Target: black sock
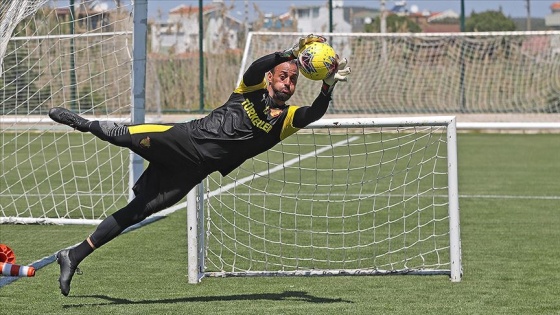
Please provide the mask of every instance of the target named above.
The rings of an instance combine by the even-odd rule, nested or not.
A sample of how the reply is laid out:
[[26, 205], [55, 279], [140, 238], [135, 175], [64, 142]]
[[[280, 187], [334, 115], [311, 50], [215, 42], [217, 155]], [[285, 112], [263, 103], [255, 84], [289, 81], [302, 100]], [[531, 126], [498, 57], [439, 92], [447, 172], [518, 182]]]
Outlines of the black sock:
[[127, 125], [120, 125], [113, 122], [101, 121], [90, 121], [87, 125], [88, 131], [102, 140], [110, 142], [112, 144], [123, 147], [128, 147], [131, 142], [131, 137]]
[[70, 250], [69, 255], [71, 262], [77, 266], [82, 260], [94, 251], [94, 250], [89, 244], [87, 240], [84, 240], [82, 243], [75, 247]]

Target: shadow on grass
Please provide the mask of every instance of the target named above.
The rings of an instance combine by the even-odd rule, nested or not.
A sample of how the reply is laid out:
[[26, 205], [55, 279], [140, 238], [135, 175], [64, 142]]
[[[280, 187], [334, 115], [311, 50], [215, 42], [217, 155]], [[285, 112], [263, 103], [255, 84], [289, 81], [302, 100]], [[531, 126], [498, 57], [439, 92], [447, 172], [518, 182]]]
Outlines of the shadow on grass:
[[104, 295], [91, 295], [73, 296], [73, 298], [94, 298], [106, 300], [108, 302], [85, 304], [72, 304], [64, 305], [63, 308], [95, 307], [109, 305], [138, 305], [161, 304], [187, 303], [190, 302], [205, 302], [228, 301], [238, 301], [247, 300], [254, 301], [259, 300], [282, 301], [286, 300], [295, 301], [300, 301], [312, 303], [352, 303], [354, 302], [341, 299], [322, 298], [310, 295], [306, 292], [300, 291], [286, 291], [282, 293], [245, 294], [238, 295], [218, 296], [190, 297], [167, 299], [143, 300], [134, 301], [133, 300], [114, 298]]

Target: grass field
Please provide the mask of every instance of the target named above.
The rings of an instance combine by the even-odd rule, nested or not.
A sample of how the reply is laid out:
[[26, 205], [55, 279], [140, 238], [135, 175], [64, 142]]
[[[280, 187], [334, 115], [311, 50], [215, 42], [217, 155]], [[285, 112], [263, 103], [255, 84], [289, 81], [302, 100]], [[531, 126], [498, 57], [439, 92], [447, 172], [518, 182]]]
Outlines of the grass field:
[[[57, 286], [58, 266], [54, 263], [39, 270], [34, 278], [24, 278], [0, 288], [0, 310], [5, 314], [323, 314], [560, 314], [560, 250], [560, 214], [560, 142], [557, 134], [473, 134], [459, 134], [459, 183], [462, 245], [464, 276], [461, 283], [452, 283], [444, 276], [331, 277], [219, 278], [205, 279], [198, 285], [187, 285], [186, 268], [186, 215], [184, 210], [137, 230], [124, 234], [96, 252], [82, 263], [83, 275], [75, 275], [69, 297], [62, 297]], [[93, 226], [52, 226], [0, 225], [0, 243], [8, 244], [16, 254], [18, 263], [27, 264], [81, 241], [93, 231]]]

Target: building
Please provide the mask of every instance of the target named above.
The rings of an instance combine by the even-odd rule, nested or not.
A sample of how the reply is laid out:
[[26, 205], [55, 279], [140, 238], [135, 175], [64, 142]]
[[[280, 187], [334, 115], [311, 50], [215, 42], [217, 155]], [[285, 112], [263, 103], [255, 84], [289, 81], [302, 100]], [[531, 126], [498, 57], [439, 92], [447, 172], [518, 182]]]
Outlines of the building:
[[[333, 23], [333, 32], [340, 33], [365, 32], [365, 24], [372, 23], [379, 15], [379, 10], [370, 8], [363, 7], [345, 6], [343, 1], [333, 1], [332, 17]], [[289, 9], [295, 22], [294, 24], [297, 32], [308, 33], [328, 33], [330, 30], [330, 17], [328, 4], [323, 6], [293, 6]], [[348, 55], [351, 53], [350, 48], [344, 37], [334, 37], [332, 41], [333, 46], [339, 47], [341, 55]]]
[[426, 10], [419, 12], [412, 10], [408, 15], [409, 19], [410, 19], [419, 25], [423, 33], [452, 33], [461, 32], [460, 27], [459, 20], [460, 16], [452, 10], [448, 10], [441, 12], [431, 12]]
[[262, 28], [267, 30], [276, 31], [295, 31], [294, 20], [290, 13], [286, 11], [286, 13], [276, 16], [270, 13], [264, 15], [263, 23]]
[[[408, 8], [406, 1], [396, 1], [394, 6], [386, 11], [389, 14], [395, 14], [401, 16], [405, 16], [419, 25], [423, 32], [427, 33], [444, 32], [460, 32], [459, 14], [451, 10], [446, 10], [442, 12], [431, 12], [427, 10], [420, 11], [418, 7], [414, 5]], [[376, 19], [381, 17], [380, 10], [363, 7], [345, 7], [343, 1], [333, 1], [333, 31], [342, 33], [351, 32], [364, 32], [366, 24], [372, 23]], [[296, 22], [298, 32], [311, 33], [320, 33], [329, 31], [329, 15], [328, 6], [295, 6], [291, 8], [292, 15]]]
[[406, 17], [417, 24], [421, 29], [423, 33], [445, 33], [460, 32], [459, 14], [451, 10], [447, 10], [440, 12], [432, 12], [428, 10], [421, 10], [416, 4], [408, 7], [406, 1], [396, 1], [394, 6], [388, 13]]
[[550, 6], [551, 12], [551, 14], [545, 16], [545, 25], [549, 28], [555, 30], [560, 30], [560, 2], [555, 2]]
[[70, 21], [73, 19], [77, 22], [74, 24], [78, 27], [77, 32], [90, 31], [96, 30], [102, 32], [108, 32], [113, 31], [111, 15], [116, 13], [116, 10], [112, 9], [105, 3], [99, 3], [95, 1], [89, 4], [81, 3], [77, 6], [73, 16], [70, 7], [58, 7], [55, 9], [55, 13], [60, 21]]
[[[198, 6], [179, 5], [169, 11], [167, 22], [151, 24], [151, 46], [152, 52], [157, 53], [178, 54], [198, 51], [199, 47], [199, 10]], [[204, 30], [203, 51], [211, 53], [218, 53], [233, 49], [237, 49], [240, 47], [239, 36], [245, 32], [245, 24], [229, 15], [229, 10], [222, 1], [216, 1], [211, 4], [203, 7]]]
[[[379, 16], [379, 10], [365, 7], [344, 6], [344, 1], [332, 1], [333, 5], [332, 15], [333, 23], [333, 32], [342, 33], [363, 32], [365, 23], [369, 23]], [[330, 18], [328, 4], [321, 6], [292, 6], [290, 9], [291, 14], [296, 22], [296, 31], [306, 33], [324, 33], [329, 32], [330, 25], [329, 24]]]

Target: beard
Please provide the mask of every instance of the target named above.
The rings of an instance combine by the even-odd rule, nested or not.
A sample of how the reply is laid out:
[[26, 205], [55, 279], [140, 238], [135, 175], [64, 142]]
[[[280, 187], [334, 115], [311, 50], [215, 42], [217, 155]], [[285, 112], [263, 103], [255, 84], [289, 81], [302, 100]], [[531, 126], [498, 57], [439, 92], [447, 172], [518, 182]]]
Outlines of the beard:
[[285, 101], [289, 100], [292, 95], [275, 89], [274, 88], [272, 89], [274, 94], [273, 97], [281, 101]]

